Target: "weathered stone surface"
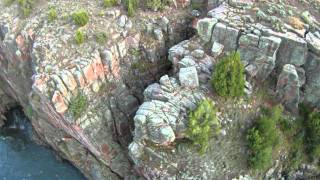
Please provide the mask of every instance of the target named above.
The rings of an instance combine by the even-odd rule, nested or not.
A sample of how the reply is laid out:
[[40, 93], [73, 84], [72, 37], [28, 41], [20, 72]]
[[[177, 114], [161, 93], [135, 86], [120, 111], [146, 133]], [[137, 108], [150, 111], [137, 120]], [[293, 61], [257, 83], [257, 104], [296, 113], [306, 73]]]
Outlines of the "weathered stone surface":
[[289, 110], [295, 112], [298, 110], [298, 106], [300, 98], [300, 92], [299, 88], [301, 87], [298, 74], [294, 65], [289, 64], [285, 64], [287, 65], [284, 65], [282, 71], [279, 76], [276, 89], [277, 89], [277, 94], [280, 99], [281, 103]]
[[214, 29], [212, 33], [212, 41], [215, 41], [223, 45], [225, 51], [232, 51], [236, 50], [237, 44], [237, 39], [239, 34], [239, 30], [235, 28], [229, 27], [224, 24], [220, 23], [217, 23], [214, 27]]
[[312, 53], [309, 53], [309, 55], [306, 64], [305, 64], [306, 82], [306, 83], [304, 87], [305, 89], [304, 93], [305, 92], [304, 102], [314, 107], [320, 107], [320, 57], [319, 57]]
[[198, 34], [201, 38], [203, 41], [208, 42], [211, 40], [212, 36], [212, 30], [217, 23], [218, 22], [217, 19], [213, 18], [203, 18], [205, 19], [200, 19], [197, 24], [197, 30]]
[[279, 48], [279, 51], [277, 55], [277, 60], [276, 64], [280, 67], [281, 67], [285, 64], [292, 64], [297, 66], [301, 66], [305, 63], [308, 51], [307, 43], [304, 39], [299, 37], [295, 34], [290, 32], [284, 33], [279, 33], [269, 30], [263, 33], [269, 35], [270, 35], [281, 38], [281, 44]]
[[309, 32], [306, 36], [306, 40], [311, 51], [319, 56], [320, 56], [320, 38], [314, 35], [313, 33]]
[[239, 49], [238, 49], [240, 53], [241, 59], [244, 62], [246, 71], [249, 75], [249, 77], [254, 78], [258, 80], [263, 80], [267, 79], [269, 75], [275, 67], [276, 61], [276, 55], [278, 51], [281, 41], [281, 39], [272, 36], [268, 37], [261, 37], [261, 38], [257, 36], [252, 34], [242, 35], [239, 40]]
[[193, 66], [194, 67], [182, 68], [180, 69], [179, 74], [179, 80], [182, 86], [185, 87], [194, 88], [199, 86], [199, 83], [197, 71], [195, 67]]

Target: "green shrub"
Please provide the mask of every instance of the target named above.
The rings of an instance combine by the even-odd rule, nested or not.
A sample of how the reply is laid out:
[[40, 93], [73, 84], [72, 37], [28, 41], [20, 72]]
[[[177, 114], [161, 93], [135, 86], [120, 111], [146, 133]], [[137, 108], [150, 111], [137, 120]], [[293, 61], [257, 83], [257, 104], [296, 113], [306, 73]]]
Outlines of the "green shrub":
[[57, 19], [57, 10], [54, 8], [50, 8], [48, 14], [48, 19], [51, 23], [52, 22], [56, 19]]
[[77, 119], [78, 118], [79, 118], [86, 109], [88, 105], [88, 101], [86, 96], [81, 93], [78, 94], [78, 95], [72, 98], [71, 98], [69, 106], [69, 111], [73, 117]]
[[137, 0], [125, 0], [125, 5], [127, 9], [128, 13], [128, 17], [129, 15], [130, 17], [134, 15], [136, 10], [137, 10], [139, 1]]
[[22, 12], [23, 16], [27, 17], [28, 16], [29, 16], [31, 12], [35, 2], [33, 1], [35, 0], [18, 0], [19, 8], [20, 8], [20, 12]]
[[244, 95], [245, 80], [244, 75], [244, 67], [242, 63], [241, 64], [240, 54], [237, 52], [233, 52], [220, 60], [215, 67], [211, 83], [213, 87], [220, 96], [224, 96], [239, 97]]
[[105, 44], [107, 40], [107, 34], [104, 32], [97, 32], [95, 36], [96, 36], [96, 41], [100, 44]]
[[104, 0], [103, 3], [104, 7], [107, 7], [105, 8], [109, 7], [116, 6], [118, 2], [117, 0]]
[[87, 24], [89, 20], [89, 16], [87, 12], [88, 11], [83, 10], [79, 10], [75, 12], [72, 15], [72, 17], [75, 23], [80, 26], [83, 26]]
[[188, 137], [192, 140], [194, 145], [199, 146], [199, 153], [202, 154], [207, 150], [208, 146], [208, 144], [212, 129], [212, 126], [214, 126], [215, 131], [218, 131], [220, 126], [219, 122], [216, 117], [216, 109], [213, 101], [208, 99], [206, 99], [199, 103], [198, 107], [194, 111], [189, 114], [189, 119], [187, 133]]
[[254, 127], [249, 130], [247, 134], [248, 146], [250, 150], [249, 164], [252, 169], [259, 170], [263, 170], [268, 167], [272, 166], [272, 151], [279, 143], [279, 132], [277, 128], [277, 123], [281, 117], [282, 113], [282, 109], [281, 106], [276, 106], [269, 110], [264, 110], [259, 120], [255, 123]]
[[163, 0], [147, 0], [146, 6], [150, 9], [157, 11], [158, 10], [163, 10], [167, 2]]
[[85, 39], [85, 37], [84, 33], [80, 30], [78, 29], [76, 32], [75, 36], [75, 40], [78, 45], [84, 43]]
[[13, 4], [15, 0], [4, 0], [4, 4], [5, 6], [9, 6]]
[[320, 113], [318, 112], [311, 112], [306, 120], [307, 143], [307, 149], [309, 154], [312, 159], [318, 160], [320, 157]]

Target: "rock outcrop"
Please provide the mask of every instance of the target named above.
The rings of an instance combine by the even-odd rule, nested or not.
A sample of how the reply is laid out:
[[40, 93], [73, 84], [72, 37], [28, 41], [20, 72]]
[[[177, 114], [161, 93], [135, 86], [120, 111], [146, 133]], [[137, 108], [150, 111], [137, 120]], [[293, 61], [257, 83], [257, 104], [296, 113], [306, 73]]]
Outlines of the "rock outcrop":
[[[53, 1], [36, 4], [30, 16], [24, 18], [19, 12], [19, 6], [17, 2], [9, 6], [0, 1], [0, 78], [4, 83], [0, 88], [18, 104], [32, 112], [30, 119], [35, 130], [43, 142], [48, 144], [64, 158], [70, 161], [77, 167], [90, 179], [119, 179], [134, 176], [130, 161], [127, 156], [126, 149], [132, 138], [131, 132], [133, 124], [132, 117], [142, 98], [142, 93], [145, 86], [166, 72], [169, 66], [166, 60], [167, 47], [186, 38], [187, 31], [186, 27], [190, 20], [185, 10], [170, 8], [166, 9], [167, 13], [173, 15], [166, 17], [156, 12], [140, 12], [138, 17], [128, 18], [120, 6], [109, 8], [101, 7], [100, 1]], [[89, 15], [89, 23], [81, 28], [72, 21], [71, 14], [80, 9], [85, 9]], [[88, 102], [78, 117], [73, 116], [70, 108], [80, 94]], [[77, 29], [85, 33], [85, 42], [78, 46], [74, 41], [74, 36]], [[58, 15], [57, 19], [49, 22], [47, 13], [51, 7], [55, 7]], [[107, 34], [107, 39], [101, 43], [96, 42], [100, 32]]]
[[284, 65], [282, 70], [278, 78], [277, 87], [276, 86], [278, 96], [281, 100], [281, 103], [288, 109], [292, 111], [298, 110], [298, 106], [300, 97], [299, 90], [301, 86], [298, 74], [294, 65], [289, 64], [285, 64], [287, 65]]

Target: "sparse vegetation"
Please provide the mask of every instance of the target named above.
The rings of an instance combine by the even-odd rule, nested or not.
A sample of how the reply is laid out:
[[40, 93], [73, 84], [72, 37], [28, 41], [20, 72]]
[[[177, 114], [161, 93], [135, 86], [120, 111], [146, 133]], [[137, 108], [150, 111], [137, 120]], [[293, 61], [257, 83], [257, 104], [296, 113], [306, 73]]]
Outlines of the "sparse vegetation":
[[13, 4], [15, 0], [4, 0], [4, 4], [5, 6], [9, 6]]
[[50, 8], [48, 14], [48, 18], [49, 22], [53, 22], [56, 18], [57, 20], [57, 10], [54, 8]]
[[78, 95], [72, 98], [71, 98], [69, 106], [69, 111], [73, 117], [77, 119], [78, 118], [79, 118], [86, 109], [88, 105], [88, 101], [86, 96], [84, 94], [80, 93]]
[[106, 43], [107, 39], [107, 33], [103, 32], [97, 32], [95, 36], [96, 37], [96, 41], [100, 44], [101, 44], [101, 45]]
[[109, 7], [116, 6], [118, 2], [117, 0], [104, 0], [103, 3], [104, 7], [107, 7], [105, 8]]
[[249, 163], [250, 167], [256, 170], [264, 170], [272, 165], [272, 157], [273, 150], [279, 143], [279, 131], [277, 128], [277, 124], [280, 119], [282, 115], [282, 110], [281, 106], [276, 106], [269, 110], [264, 110], [260, 118], [252, 128], [248, 130], [247, 136], [248, 144], [250, 151]]
[[76, 32], [75, 37], [75, 41], [78, 45], [84, 43], [85, 39], [85, 35], [79, 28]]
[[199, 153], [201, 154], [205, 153], [208, 147], [209, 138], [210, 138], [212, 130], [214, 130], [214, 132], [218, 132], [220, 125], [218, 120], [216, 117], [216, 108], [214, 103], [212, 100], [206, 99], [199, 103], [199, 104], [195, 111], [194, 111], [189, 114], [189, 118], [187, 134], [190, 139], [192, 140], [193, 144], [199, 147]]
[[80, 26], [83, 26], [87, 24], [89, 20], [89, 16], [87, 12], [88, 11], [83, 10], [79, 10], [75, 12], [72, 15], [72, 17], [75, 23]]
[[213, 87], [220, 96], [221, 96], [228, 97], [226, 96], [235, 97], [239, 97], [244, 95], [245, 78], [244, 77], [244, 67], [242, 63], [240, 58], [240, 54], [238, 52], [234, 52], [224, 57], [216, 64], [214, 72], [212, 78], [211, 83]]

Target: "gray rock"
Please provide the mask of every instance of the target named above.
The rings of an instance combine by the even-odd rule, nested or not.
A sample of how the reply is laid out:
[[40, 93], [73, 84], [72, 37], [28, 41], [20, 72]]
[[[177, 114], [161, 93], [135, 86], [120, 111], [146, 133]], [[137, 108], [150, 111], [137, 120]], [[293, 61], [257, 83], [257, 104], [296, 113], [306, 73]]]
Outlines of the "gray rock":
[[179, 72], [179, 79], [181, 86], [185, 87], [194, 88], [199, 86], [198, 74], [196, 69], [193, 65], [193, 67], [181, 68]]
[[275, 67], [276, 55], [278, 51], [281, 41], [281, 39], [273, 36], [267, 37], [259, 37], [252, 34], [242, 35], [239, 40], [239, 47], [238, 51], [240, 52], [241, 59], [244, 63], [246, 71], [250, 77], [250, 78], [254, 78], [262, 81], [268, 78], [268, 77], [274, 68]]
[[219, 43], [214, 41], [212, 46], [211, 48], [211, 52], [212, 56], [216, 58], [217, 57], [223, 52], [224, 47], [223, 45]]
[[319, 38], [312, 33], [310, 31], [306, 36], [306, 40], [308, 44], [308, 46], [312, 52], [320, 56], [320, 38]]
[[223, 45], [225, 51], [233, 51], [236, 49], [237, 45], [237, 41], [239, 33], [239, 30], [231, 27], [227, 27], [227, 26], [221, 23], [217, 23], [214, 27], [214, 29], [212, 33], [212, 38], [211, 36], [212, 41], [215, 41]]
[[305, 95], [304, 100], [305, 103], [314, 107], [316, 107], [320, 108], [320, 57], [315, 55], [316, 54], [309, 53], [309, 55], [306, 63], [304, 69], [305, 67], [306, 79], [306, 83], [304, 87], [305, 88], [304, 95]]
[[155, 30], [154, 28], [154, 32], [155, 38], [159, 41], [163, 41], [164, 40], [164, 36], [162, 30], [160, 28], [156, 28]]
[[204, 52], [202, 49], [197, 49], [191, 52], [191, 56], [192, 56], [198, 59], [203, 58], [205, 53]]
[[213, 26], [214, 27], [218, 21], [217, 19], [213, 18], [203, 18], [198, 21], [196, 29], [197, 29], [198, 34], [203, 41], [208, 42], [211, 40]]
[[300, 88], [301, 84], [300, 83], [298, 74], [294, 65], [289, 64], [285, 64], [287, 65], [284, 65], [282, 71], [279, 76], [278, 79], [276, 90], [277, 94], [281, 102], [287, 109], [293, 112], [296, 112], [298, 108], [298, 104], [300, 99]]
[[180, 68], [185, 68], [195, 66], [197, 65], [195, 61], [192, 56], [185, 56], [182, 60], [178, 62]]

